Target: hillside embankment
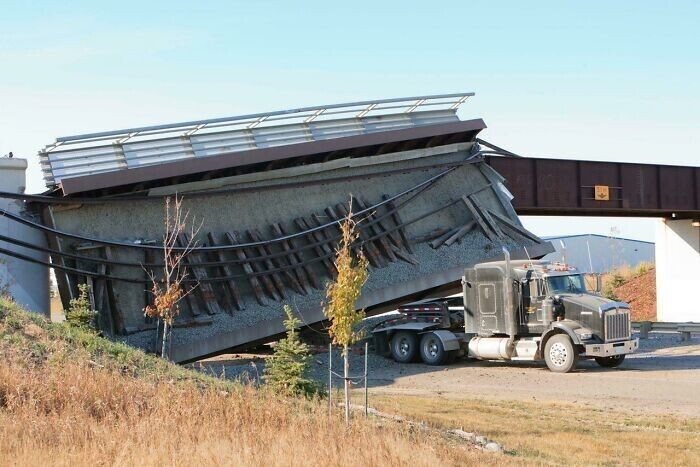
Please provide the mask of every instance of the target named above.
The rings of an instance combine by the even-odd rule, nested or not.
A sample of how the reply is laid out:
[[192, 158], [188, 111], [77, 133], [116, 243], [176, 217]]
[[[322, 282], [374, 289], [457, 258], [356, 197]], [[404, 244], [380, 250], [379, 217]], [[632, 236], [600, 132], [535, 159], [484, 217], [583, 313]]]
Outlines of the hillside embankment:
[[656, 272], [653, 264], [643, 263], [634, 268], [625, 267], [617, 269], [603, 276], [603, 293], [609, 298], [626, 302], [630, 304], [633, 321], [656, 321]]
[[339, 413], [329, 416], [326, 401], [281, 398], [263, 389], [215, 378], [171, 364], [124, 345], [112, 342], [63, 323], [49, 323], [39, 316], [25, 312], [11, 302], [0, 298], [0, 464], [21, 465], [422, 465], [500, 464], [517, 460], [501, 454], [485, 453], [468, 444], [447, 439], [397, 423], [357, 418], [347, 429]]

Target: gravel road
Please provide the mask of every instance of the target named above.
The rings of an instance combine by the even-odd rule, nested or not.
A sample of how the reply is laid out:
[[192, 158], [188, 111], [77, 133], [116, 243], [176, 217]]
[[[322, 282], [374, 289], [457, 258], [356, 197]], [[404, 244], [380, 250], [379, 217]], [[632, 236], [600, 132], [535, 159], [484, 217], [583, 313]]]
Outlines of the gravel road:
[[[373, 354], [369, 356], [371, 394], [439, 395], [451, 398], [479, 398], [497, 400], [511, 400], [574, 403], [601, 409], [621, 409], [636, 413], [672, 413], [700, 418], [700, 336], [696, 335], [689, 342], [679, 343], [677, 335], [652, 334], [650, 339], [641, 341], [640, 350], [627, 358], [621, 367], [614, 369], [602, 369], [593, 361], [580, 362], [578, 369], [570, 374], [557, 374], [549, 372], [543, 363], [515, 362], [506, 363], [462, 360], [446, 367], [434, 367], [422, 364], [400, 364]], [[241, 377], [255, 380], [262, 371], [265, 355], [225, 355], [196, 364], [205, 371], [217, 374], [225, 373], [227, 377]], [[327, 353], [314, 354], [313, 367], [314, 376], [327, 382]], [[364, 360], [362, 355], [353, 355], [351, 362], [351, 374], [361, 374]], [[334, 370], [341, 372], [339, 355], [334, 355]]]

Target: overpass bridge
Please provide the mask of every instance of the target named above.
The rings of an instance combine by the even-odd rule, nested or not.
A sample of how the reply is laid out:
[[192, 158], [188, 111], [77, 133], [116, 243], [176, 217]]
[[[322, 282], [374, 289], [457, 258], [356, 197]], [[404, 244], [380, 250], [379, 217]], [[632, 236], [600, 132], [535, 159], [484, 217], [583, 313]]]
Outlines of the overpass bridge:
[[655, 235], [656, 245], [657, 316], [660, 321], [679, 322], [700, 321], [699, 304], [687, 302], [689, 294], [700, 287], [700, 167], [555, 159], [486, 156], [486, 162], [504, 177], [506, 186], [513, 195], [513, 206], [518, 214], [544, 216], [601, 216], [658, 218]]
[[513, 206], [520, 215], [648, 217], [675, 219], [697, 219], [700, 215], [700, 167], [558, 159], [486, 156], [486, 162], [505, 178], [507, 187], [514, 197]]
[[[181, 194], [193, 215], [207, 223], [189, 263], [191, 281], [202, 285], [185, 303], [173, 344], [173, 360], [187, 361], [271, 340], [283, 332], [281, 305], [289, 302], [308, 326], [325, 320], [320, 306], [324, 281], [333, 277], [332, 248], [338, 236], [338, 220], [350, 210], [362, 219], [360, 243], [370, 257], [372, 272], [359, 305], [376, 314], [403, 302], [457, 291], [464, 266], [496, 258], [503, 244], [514, 258], [539, 257], [551, 251], [551, 245], [524, 229], [516, 214], [650, 216], [677, 219], [666, 223], [668, 233], [679, 231], [672, 222], [686, 222], [692, 230], [679, 234], [683, 244], [690, 237], [690, 254], [669, 235], [662, 257], [692, 265], [700, 255], [691, 240], [700, 229], [691, 226], [698, 217], [698, 168], [522, 158], [477, 138], [486, 125], [481, 119], [460, 120], [455, 112], [473, 93], [459, 93], [349, 103], [103, 132], [58, 138], [39, 152], [48, 190], [43, 196], [3, 192], [0, 197], [26, 201], [24, 213], [0, 212], [5, 218], [45, 234], [47, 243], [41, 246], [2, 234], [0, 254], [54, 268], [65, 307], [81, 282], [91, 284], [103, 331], [138, 346], [148, 347], [153, 340], [155, 325], [143, 317], [141, 310], [151, 299], [144, 269], [157, 270], [162, 234], [162, 205], [164, 197]], [[660, 275], [674, 272], [662, 268], [658, 258]]]

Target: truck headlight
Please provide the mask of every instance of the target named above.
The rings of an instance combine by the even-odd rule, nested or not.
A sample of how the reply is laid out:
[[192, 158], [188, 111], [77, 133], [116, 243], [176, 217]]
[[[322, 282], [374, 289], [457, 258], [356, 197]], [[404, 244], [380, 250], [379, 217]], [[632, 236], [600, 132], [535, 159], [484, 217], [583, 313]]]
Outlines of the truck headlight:
[[580, 329], [575, 329], [574, 331], [581, 340], [588, 340], [592, 338], [594, 333], [590, 330], [585, 328], [578, 328]]

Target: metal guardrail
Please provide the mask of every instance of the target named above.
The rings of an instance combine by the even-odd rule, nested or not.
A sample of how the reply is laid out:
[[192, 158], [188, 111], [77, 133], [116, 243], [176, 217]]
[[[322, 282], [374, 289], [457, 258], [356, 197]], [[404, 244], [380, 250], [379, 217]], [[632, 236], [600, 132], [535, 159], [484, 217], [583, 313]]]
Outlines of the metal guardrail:
[[700, 323], [692, 322], [679, 323], [675, 322], [657, 322], [644, 321], [640, 322], [633, 322], [632, 325], [633, 330], [638, 331], [641, 339], [647, 339], [650, 332], [678, 332], [681, 336], [681, 340], [685, 341], [691, 339], [691, 333], [700, 333]]
[[230, 117], [134, 128], [62, 137], [38, 152], [46, 186], [58, 184], [62, 178], [68, 178], [158, 164], [190, 158], [205, 157], [246, 150], [285, 145], [408, 128], [418, 126], [458, 121], [457, 108], [475, 93], [453, 93], [344, 103]]

